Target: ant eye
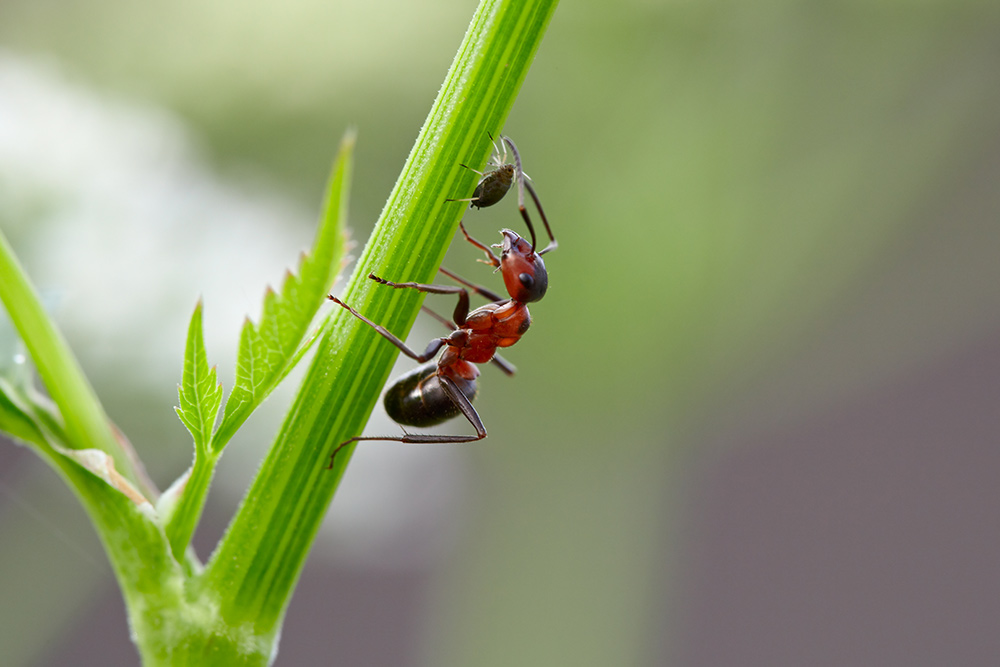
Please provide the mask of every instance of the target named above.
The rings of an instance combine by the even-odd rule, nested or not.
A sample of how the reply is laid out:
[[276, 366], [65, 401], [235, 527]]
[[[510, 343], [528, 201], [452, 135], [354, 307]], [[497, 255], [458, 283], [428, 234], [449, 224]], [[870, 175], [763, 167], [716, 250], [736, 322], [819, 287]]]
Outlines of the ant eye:
[[521, 273], [518, 277], [520, 282], [525, 288], [530, 290], [534, 284], [534, 278], [530, 275], [526, 273]]

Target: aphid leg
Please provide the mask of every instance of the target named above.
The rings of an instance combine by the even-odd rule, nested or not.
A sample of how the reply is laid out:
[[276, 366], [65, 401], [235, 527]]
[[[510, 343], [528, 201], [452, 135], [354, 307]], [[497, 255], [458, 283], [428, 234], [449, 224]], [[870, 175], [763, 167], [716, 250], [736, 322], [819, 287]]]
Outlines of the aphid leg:
[[406, 444], [449, 444], [466, 443], [481, 440], [487, 436], [487, 432], [481, 419], [471, 402], [452, 380], [446, 376], [440, 374], [439, 378], [442, 388], [448, 397], [459, 409], [476, 431], [476, 435], [451, 435], [411, 434], [407, 433], [401, 436], [356, 436], [339, 444], [330, 455], [330, 462], [326, 469], [332, 469], [336, 455], [343, 448], [352, 443], [362, 441], [385, 441], [398, 442]]
[[[446, 198], [445, 201], [450, 202], [471, 202], [473, 203], [479, 200], [481, 198], [475, 196], [468, 198]], [[485, 174], [462, 163], [459, 163], [461, 167], [463, 167], [477, 174], [482, 178], [485, 178]]]
[[470, 207], [475, 206], [476, 202], [480, 201], [481, 197], [469, 197], [471, 198], [451, 199], [447, 199], [444, 201], [451, 202], [470, 202]]
[[460, 166], [469, 170], [477, 174], [481, 177], [484, 177], [485, 175], [484, 173], [472, 168], [468, 166], [463, 163], [459, 163]]
[[[508, 156], [506, 146], [502, 140], [499, 147], [491, 132], [487, 132], [495, 151], [495, 162], [496, 166], [500, 166], [506, 163]], [[503, 135], [501, 135], [501, 141], [503, 138]]]

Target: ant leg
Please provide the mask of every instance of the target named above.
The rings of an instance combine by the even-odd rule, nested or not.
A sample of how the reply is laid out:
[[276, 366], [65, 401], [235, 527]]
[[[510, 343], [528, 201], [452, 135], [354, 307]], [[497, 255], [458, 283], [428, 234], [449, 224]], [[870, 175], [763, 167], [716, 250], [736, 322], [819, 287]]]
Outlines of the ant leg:
[[418, 354], [405, 345], [405, 343], [389, 331], [384, 327], [373, 322], [359, 313], [354, 309], [336, 297], [328, 294], [327, 298], [346, 309], [359, 319], [369, 325], [406, 355], [422, 364], [435, 356], [446, 341], [442, 338], [432, 339], [423, 354]]
[[478, 441], [486, 437], [487, 432], [481, 419], [470, 400], [452, 379], [445, 375], [440, 375], [439, 379], [442, 388], [467, 419], [477, 432], [475, 436], [430, 435], [432, 436], [413, 435], [409, 434], [405, 436], [404, 442], [421, 442], [432, 443], [437, 442], [444, 443], [453, 442], [457, 443]]
[[362, 441], [383, 441], [398, 442], [406, 444], [455, 444], [473, 442], [484, 439], [488, 434], [480, 417], [471, 402], [452, 380], [446, 376], [439, 376], [442, 389], [475, 429], [477, 435], [453, 435], [411, 434], [407, 433], [401, 436], [356, 436], [339, 444], [330, 455], [330, 462], [326, 469], [332, 469], [336, 455], [343, 448], [352, 443]]
[[468, 292], [465, 288], [453, 286], [422, 284], [413, 282], [397, 283], [383, 279], [370, 273], [369, 278], [381, 284], [399, 289], [408, 288], [415, 289], [422, 292], [434, 294], [457, 294], [459, 299], [454, 312], [454, 322], [461, 327], [466, 321], [470, 307], [470, 300]]
[[489, 259], [483, 262], [486, 263], [498, 269], [500, 265], [500, 260], [494, 255], [489, 247], [481, 242], [471, 237], [464, 226], [464, 222], [460, 221], [460, 228], [467, 241], [484, 252]]
[[513, 376], [516, 372], [516, 367], [500, 355], [496, 354], [491, 358], [491, 363], [498, 367], [502, 372], [508, 376]]
[[451, 331], [453, 331], [457, 329], [456, 325], [452, 322], [424, 305], [422, 305], [421, 310], [429, 315]]
[[529, 216], [527, 214], [524, 204], [524, 184], [526, 181], [519, 153], [513, 141], [509, 137], [503, 136], [501, 138], [504, 143], [510, 147], [515, 163], [515, 178], [518, 188], [518, 206], [522, 216], [528, 228], [531, 238], [531, 247], [533, 252], [536, 246], [536, 237], [534, 228]]
[[440, 272], [470, 289], [477, 294], [494, 303], [508, 301], [510, 297], [504, 297], [484, 287], [476, 285], [457, 275], [444, 267], [439, 267]]
[[537, 254], [542, 255], [558, 247], [558, 243], [552, 233], [550, 226], [538, 197], [534, 189], [529, 180], [523, 179], [519, 179], [519, 210], [530, 229], [531, 227], [527, 211], [523, 203], [523, 194], [522, 187], [526, 187], [538, 210], [546, 230], [550, 238], [550, 243]]
[[532, 249], [536, 247], [536, 239], [533, 225], [524, 204], [524, 190], [526, 186], [538, 210], [550, 239], [549, 245], [538, 254], [542, 255], [557, 248], [558, 244], [555, 239], [536, 193], [525, 173], [524, 173], [519, 153], [513, 142], [509, 137], [503, 136], [502, 140], [510, 147], [515, 163], [518, 188], [518, 204], [519, 210], [530, 232]]
[[[516, 372], [516, 368], [514, 365], [498, 354], [494, 354], [493, 358], [490, 361], [508, 376], [513, 376]], [[435, 319], [447, 328], [452, 331], [457, 329], [456, 325], [426, 306], [420, 306], [423, 311]]]

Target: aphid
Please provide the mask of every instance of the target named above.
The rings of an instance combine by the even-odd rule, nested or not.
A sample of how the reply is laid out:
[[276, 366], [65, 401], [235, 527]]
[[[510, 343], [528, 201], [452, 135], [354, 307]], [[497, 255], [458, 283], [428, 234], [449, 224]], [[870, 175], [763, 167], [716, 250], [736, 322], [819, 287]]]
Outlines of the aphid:
[[[495, 151], [487, 166], [495, 168], [483, 173], [460, 162], [461, 166], [481, 176], [471, 198], [450, 199], [446, 201], [470, 201], [470, 207], [480, 208], [494, 205], [502, 199], [514, 182], [517, 172], [515, 164], [508, 164], [507, 143], [501, 134], [501, 146], [497, 145], [492, 135], [488, 133]], [[516, 149], [514, 147], [515, 160], [519, 159]]]
[[[538, 253], [544, 254], [558, 247], [538, 197], [531, 183], [531, 179], [523, 171], [519, 153], [513, 141], [508, 137], [500, 135], [501, 147], [497, 145], [491, 134], [488, 134], [496, 152], [487, 165], [495, 168], [484, 173], [460, 163], [461, 166], [480, 175], [480, 179], [471, 198], [449, 199], [445, 201], [469, 201], [471, 207], [481, 208], [494, 205], [504, 197], [512, 185], [516, 182], [518, 190], [518, 204], [519, 210], [528, 228], [531, 238], [531, 248], [535, 249], [536, 241], [534, 228], [524, 204], [524, 190], [527, 189], [537, 208], [550, 238], [550, 244]], [[514, 162], [508, 163], [508, 146]]]
[[[476, 430], [476, 435], [405, 434], [401, 436], [356, 436], [338, 445], [331, 454], [328, 468], [332, 468], [336, 453], [349, 443], [366, 440], [394, 441], [404, 443], [466, 443], [486, 438], [487, 432], [472, 403], [477, 391], [478, 364], [493, 362], [510, 375], [516, 369], [496, 354], [496, 349], [514, 345], [528, 329], [531, 322], [527, 304], [542, 299], [547, 289], [547, 273], [542, 258], [526, 241], [509, 229], [502, 230], [503, 242], [493, 246], [501, 249], [499, 259], [488, 247], [472, 238], [462, 225], [462, 230], [469, 242], [486, 252], [487, 262], [501, 271], [509, 298], [503, 298], [487, 289], [474, 285], [442, 268], [444, 273], [459, 282], [461, 286], [422, 284], [411, 282], [395, 283], [370, 274], [369, 278], [381, 284], [398, 289], [411, 289], [434, 294], [457, 294], [458, 300], [451, 322], [435, 315], [452, 330], [448, 336], [432, 339], [422, 355], [408, 348], [403, 341], [332, 295], [328, 297], [374, 329], [402, 352], [422, 365], [399, 378], [386, 392], [384, 403], [387, 414], [400, 425], [423, 427], [436, 425], [462, 414]], [[492, 302], [470, 312], [469, 290], [487, 298]], [[431, 360], [444, 348], [437, 361]]]

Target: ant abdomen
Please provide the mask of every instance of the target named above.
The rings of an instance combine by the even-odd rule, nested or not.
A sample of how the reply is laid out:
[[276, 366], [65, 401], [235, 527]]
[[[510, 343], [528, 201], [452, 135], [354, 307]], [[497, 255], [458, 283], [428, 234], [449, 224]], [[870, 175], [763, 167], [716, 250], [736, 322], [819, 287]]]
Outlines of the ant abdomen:
[[[435, 426], [462, 414], [460, 408], [446, 393], [442, 386], [438, 371], [438, 362], [431, 361], [400, 377], [386, 392], [384, 399], [385, 410], [390, 418], [400, 424], [419, 427]], [[463, 394], [471, 401], [475, 398], [477, 391], [477, 384], [475, 380], [468, 380], [456, 377], [452, 379]]]

